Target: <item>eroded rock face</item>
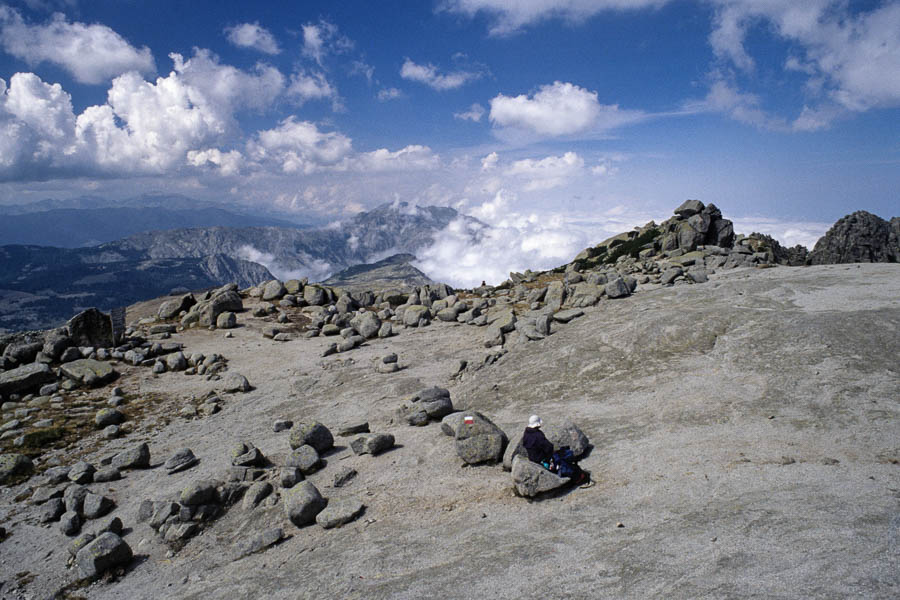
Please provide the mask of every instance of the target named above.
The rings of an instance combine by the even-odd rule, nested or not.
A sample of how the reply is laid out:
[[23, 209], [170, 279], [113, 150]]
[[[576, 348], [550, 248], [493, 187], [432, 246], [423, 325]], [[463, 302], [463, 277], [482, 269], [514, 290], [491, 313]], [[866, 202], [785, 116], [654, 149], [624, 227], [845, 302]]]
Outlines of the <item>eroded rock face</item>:
[[832, 227], [817, 243], [807, 259], [808, 264], [815, 265], [827, 264], [888, 262], [892, 263], [900, 261], [900, 218], [896, 217], [890, 222], [865, 211], [857, 211], [837, 221]]
[[113, 346], [114, 342], [113, 336], [112, 323], [110, 316], [101, 312], [95, 308], [91, 308], [80, 313], [68, 321], [67, 326], [74, 345], [78, 346], [103, 348]]

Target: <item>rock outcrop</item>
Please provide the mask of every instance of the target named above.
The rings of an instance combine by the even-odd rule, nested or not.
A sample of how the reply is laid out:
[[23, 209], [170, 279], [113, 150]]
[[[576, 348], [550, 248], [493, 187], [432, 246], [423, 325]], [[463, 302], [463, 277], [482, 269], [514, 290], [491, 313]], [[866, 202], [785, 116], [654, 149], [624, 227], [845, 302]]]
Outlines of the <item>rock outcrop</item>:
[[893, 217], [890, 222], [865, 211], [857, 211], [838, 220], [818, 242], [808, 256], [807, 263], [811, 265], [853, 263], [873, 263], [882, 262], [895, 263], [900, 261], [900, 217]]

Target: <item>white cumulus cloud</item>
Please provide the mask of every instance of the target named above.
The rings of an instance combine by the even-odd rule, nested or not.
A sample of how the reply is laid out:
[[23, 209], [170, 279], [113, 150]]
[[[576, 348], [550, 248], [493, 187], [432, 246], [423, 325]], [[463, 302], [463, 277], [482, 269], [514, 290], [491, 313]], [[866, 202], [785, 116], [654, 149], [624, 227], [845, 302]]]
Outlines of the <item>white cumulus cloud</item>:
[[330, 54], [338, 54], [346, 52], [353, 48], [353, 42], [345, 36], [339, 33], [337, 26], [329, 22], [322, 20], [318, 23], [308, 23], [302, 26], [302, 36], [303, 40], [302, 53], [305, 57], [312, 59], [321, 67], [326, 56]]
[[343, 106], [336, 88], [329, 82], [322, 72], [308, 72], [301, 70], [291, 76], [291, 82], [286, 91], [287, 95], [301, 105], [307, 101], [327, 99], [331, 101], [333, 110], [337, 111], [342, 110]]
[[793, 121], [764, 113], [753, 98], [737, 90], [735, 83], [722, 83], [719, 76], [713, 79], [710, 105], [715, 109], [717, 98], [721, 102], [724, 85], [734, 88], [732, 95], [745, 95], [744, 99], [731, 102], [737, 109], [726, 106], [725, 111], [738, 120], [764, 126], [802, 131], [812, 131], [824, 128], [844, 113], [861, 112], [872, 108], [900, 106], [900, 2], [885, 2], [866, 11], [852, 12], [853, 4], [831, 0], [810, 0], [806, 2], [784, 2], [749, 0], [714, 0], [716, 11], [709, 43], [721, 61], [749, 75], [755, 73], [757, 65], [748, 42], [748, 31], [761, 22], [767, 25], [766, 31], [788, 46], [791, 54], [784, 60], [784, 69], [807, 76], [805, 90], [813, 103], [805, 105], [799, 116]]
[[646, 116], [639, 111], [624, 110], [615, 105], [600, 105], [598, 94], [571, 83], [557, 81], [552, 84], [541, 86], [537, 92], [530, 96], [524, 94], [512, 97], [500, 94], [491, 100], [489, 118], [496, 126], [523, 130], [545, 136], [558, 136], [606, 130], [640, 121]]
[[580, 174], [584, 166], [584, 161], [576, 152], [567, 152], [561, 156], [549, 156], [542, 159], [524, 159], [513, 162], [503, 173], [508, 177], [524, 180], [524, 191], [545, 190], [563, 186], [572, 178]]
[[417, 253], [416, 266], [432, 278], [459, 287], [476, 287], [483, 281], [495, 285], [507, 279], [511, 271], [544, 270], [556, 267], [569, 261], [588, 244], [588, 238], [582, 230], [571, 227], [559, 217], [534, 214], [520, 214], [515, 211], [516, 195], [502, 190], [491, 199], [466, 211], [489, 224], [472, 223], [461, 218], [454, 221], [436, 235], [433, 245]]
[[[276, 69], [261, 64], [252, 73], [219, 63], [215, 56], [204, 50], [197, 50], [192, 58], [185, 60], [181, 55], [171, 54], [175, 68], [168, 76], [149, 83], [134, 70], [116, 77], [108, 90], [106, 103], [87, 107], [80, 115], [74, 114], [70, 97], [58, 84], [49, 85], [32, 73], [18, 73], [0, 87], [0, 127], [6, 135], [0, 145], [0, 178], [9, 180], [81, 175], [120, 175], [157, 174], [176, 170], [185, 165], [214, 164], [224, 173], [234, 172], [238, 167], [236, 156], [227, 152], [221, 155], [209, 154], [210, 149], [236, 136], [240, 132], [234, 114], [242, 109], [263, 110], [283, 91], [284, 78]], [[189, 158], [189, 151], [198, 152]]]
[[326, 167], [336, 165], [352, 153], [352, 143], [350, 138], [338, 132], [323, 132], [313, 123], [305, 121], [298, 121], [292, 116], [282, 120], [276, 128], [259, 132], [256, 139], [248, 143], [248, 152], [256, 160], [263, 162], [273, 162], [285, 173], [313, 173]]
[[557, 18], [576, 23], [581, 22], [604, 11], [622, 11], [658, 7], [665, 4], [670, 0], [521, 0], [517, 1], [505, 0], [446, 0], [443, 5], [443, 9], [473, 17], [478, 13], [483, 13], [492, 18], [490, 33], [497, 35], [511, 34], [524, 26], [533, 24], [545, 19]]
[[431, 64], [419, 65], [407, 57], [399, 72], [402, 78], [424, 84], [438, 91], [444, 91], [458, 88], [469, 82], [480, 78], [483, 74], [473, 71], [457, 71], [445, 74], [439, 73], [437, 67]]
[[155, 73], [155, 62], [148, 47], [136, 48], [113, 30], [105, 25], [68, 22], [62, 14], [56, 12], [46, 24], [28, 24], [19, 12], [7, 6], [0, 6], [0, 43], [5, 51], [33, 66], [46, 62], [55, 64], [66, 70], [80, 83], [99, 84], [127, 71], [135, 71], [146, 74]]
[[267, 54], [274, 55], [281, 52], [278, 43], [270, 31], [256, 23], [244, 23], [226, 28], [224, 31], [229, 42], [239, 47], [246, 48], [251, 48]]

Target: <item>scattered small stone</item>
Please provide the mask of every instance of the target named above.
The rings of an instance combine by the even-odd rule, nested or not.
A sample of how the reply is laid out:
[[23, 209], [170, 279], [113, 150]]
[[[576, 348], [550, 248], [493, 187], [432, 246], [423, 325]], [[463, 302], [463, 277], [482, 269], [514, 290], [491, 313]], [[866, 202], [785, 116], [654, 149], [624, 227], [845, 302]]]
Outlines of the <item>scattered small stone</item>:
[[56, 498], [52, 498], [45, 502], [38, 514], [38, 519], [40, 523], [46, 523], [58, 520], [66, 511], [64, 502], [61, 498], [57, 497]]
[[244, 495], [242, 506], [244, 510], [250, 510], [254, 508], [273, 491], [272, 485], [266, 481], [260, 481], [252, 484], [247, 490]]
[[94, 420], [97, 426], [102, 428], [111, 425], [118, 425], [125, 421], [125, 415], [115, 408], [104, 408], [97, 412]]
[[357, 473], [355, 469], [348, 467], [344, 467], [334, 474], [333, 481], [333, 487], [339, 488], [348, 484], [352, 479], [356, 477]]
[[113, 517], [105, 522], [97, 531], [98, 536], [106, 532], [110, 532], [115, 534], [121, 536], [124, 529], [123, 523], [119, 517]]
[[84, 497], [83, 510], [83, 514], [86, 519], [97, 519], [107, 514], [115, 507], [115, 503], [109, 498], [99, 494], [89, 493]]
[[181, 504], [188, 506], [194, 506], [214, 503], [218, 500], [217, 487], [217, 482], [208, 480], [199, 480], [191, 483], [182, 490], [180, 497]]
[[369, 433], [369, 422], [363, 422], [361, 423], [346, 425], [339, 429], [337, 433], [338, 437], [346, 437], [361, 433]]
[[236, 372], [229, 373], [225, 380], [223, 389], [227, 392], [249, 392], [252, 388], [248, 380], [244, 376]]
[[339, 527], [356, 519], [363, 514], [366, 506], [357, 500], [349, 499], [344, 499], [334, 502], [330, 502], [316, 517], [316, 522], [325, 529]]
[[251, 444], [242, 442], [238, 442], [233, 448], [231, 454], [232, 457], [231, 461], [233, 466], [243, 467], [264, 466], [267, 461], [260, 450]]
[[296, 467], [284, 467], [280, 470], [279, 481], [281, 487], [287, 489], [292, 487], [305, 479], [304, 475], [300, 469]]
[[69, 480], [77, 484], [84, 484], [92, 482], [96, 468], [92, 465], [84, 461], [79, 461], [72, 466], [68, 476]]
[[111, 461], [111, 465], [120, 469], [126, 469], [147, 468], [150, 464], [150, 453], [149, 446], [145, 443], [142, 444], [116, 454]]
[[293, 421], [289, 420], [285, 420], [279, 419], [274, 422], [273, 426], [273, 430], [275, 433], [290, 429], [293, 425]]
[[81, 528], [82, 521], [78, 513], [73, 511], [67, 511], [61, 515], [59, 529], [64, 535], [69, 536], [77, 535]]
[[236, 547], [236, 554], [238, 559], [263, 551], [280, 542], [284, 537], [283, 529], [279, 528], [272, 528], [264, 531], [246, 540], [239, 542]]
[[94, 482], [97, 483], [115, 481], [121, 479], [121, 473], [119, 469], [115, 467], [109, 466], [97, 470], [94, 475]]
[[119, 425], [109, 425], [102, 430], [102, 435], [107, 439], [115, 439], [120, 435], [121, 431]]
[[358, 455], [365, 454], [377, 455], [393, 447], [395, 443], [395, 439], [393, 435], [389, 434], [367, 434], [358, 437], [351, 441], [350, 445], [353, 452]]
[[189, 448], [183, 448], [178, 451], [163, 464], [168, 474], [176, 473], [188, 469], [197, 464], [199, 460]]

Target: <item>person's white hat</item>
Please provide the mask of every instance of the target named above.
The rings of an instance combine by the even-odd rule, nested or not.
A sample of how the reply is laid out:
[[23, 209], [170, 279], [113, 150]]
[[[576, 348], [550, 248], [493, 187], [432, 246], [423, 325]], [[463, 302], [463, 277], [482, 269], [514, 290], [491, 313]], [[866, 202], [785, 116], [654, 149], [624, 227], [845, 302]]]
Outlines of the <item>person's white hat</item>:
[[530, 428], [538, 428], [542, 426], [542, 419], [537, 415], [531, 415], [529, 419], [528, 426]]

